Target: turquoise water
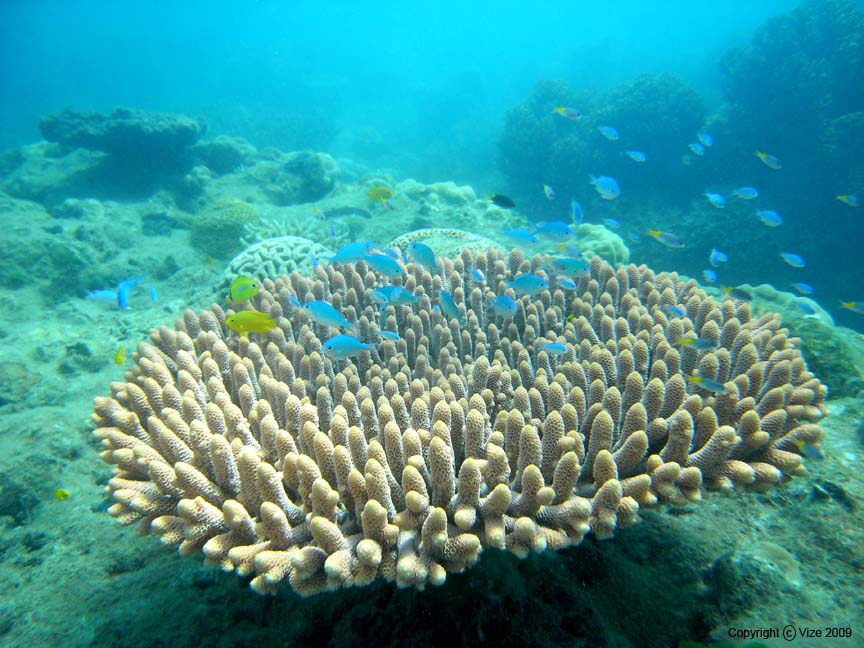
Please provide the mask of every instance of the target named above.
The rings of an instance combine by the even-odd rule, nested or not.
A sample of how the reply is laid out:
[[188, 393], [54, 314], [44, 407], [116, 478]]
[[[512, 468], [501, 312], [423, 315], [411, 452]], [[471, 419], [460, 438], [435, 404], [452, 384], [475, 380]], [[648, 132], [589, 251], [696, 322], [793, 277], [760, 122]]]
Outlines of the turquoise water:
[[[6, 2], [0, 9], [0, 214], [0, 588], [0, 646], [478, 645], [651, 646], [785, 644], [783, 629], [794, 626], [793, 645], [852, 646], [864, 630], [860, 610], [864, 359], [863, 220], [864, 9], [854, 1], [753, 3], [472, 4], [322, 3], [317, 5], [189, 3]], [[310, 301], [325, 301], [347, 319], [336, 323]], [[374, 291], [403, 287], [402, 299]]]

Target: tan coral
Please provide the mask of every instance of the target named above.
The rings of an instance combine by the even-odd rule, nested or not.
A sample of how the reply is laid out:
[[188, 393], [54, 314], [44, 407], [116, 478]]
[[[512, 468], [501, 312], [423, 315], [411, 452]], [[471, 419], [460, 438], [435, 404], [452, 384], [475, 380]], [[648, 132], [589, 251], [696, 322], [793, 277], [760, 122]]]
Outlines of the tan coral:
[[[259, 294], [246, 307], [268, 313], [279, 323], [271, 332], [242, 338], [225, 328], [226, 312], [217, 305], [199, 315], [187, 310], [175, 326], [152, 331], [152, 344], [139, 344], [129, 382], [111, 384], [111, 397], [95, 399], [93, 418], [105, 461], [113, 465], [110, 514], [179, 547], [182, 554], [203, 552], [206, 563], [254, 576], [251, 585], [256, 592], [271, 593], [286, 583], [303, 595], [385, 579], [409, 588], [442, 583], [449, 572], [470, 568], [485, 547], [505, 548], [519, 555], [576, 544], [590, 531], [602, 539], [638, 519], [638, 507], [699, 501], [705, 489], [765, 491], [804, 471], [800, 446], [819, 443], [826, 390], [809, 371], [776, 314], [751, 319], [748, 303], [709, 298], [695, 282], [632, 265], [614, 269], [596, 257], [574, 292], [556, 288], [522, 299], [514, 319], [500, 318], [485, 306], [517, 274], [543, 271], [542, 259], [492, 249], [439, 260], [439, 274], [409, 263], [400, 283], [419, 297], [415, 304], [386, 307], [384, 324], [402, 337], [349, 360], [332, 361], [321, 354], [321, 341], [334, 333], [311, 322], [291, 300], [325, 299], [338, 306], [364, 339], [378, 339], [379, 311], [370, 294], [385, 282], [362, 263], [317, 268], [312, 278], [298, 274], [263, 280]], [[455, 295], [462, 324], [433, 309], [445, 286]], [[694, 334], [719, 343], [713, 352], [678, 346], [681, 337]], [[693, 371], [725, 385], [725, 393], [711, 393], [685, 379]], [[568, 353], [555, 357], [540, 349], [543, 340], [564, 342]], [[477, 267], [488, 281], [479, 288], [467, 272]], [[678, 305], [687, 315], [670, 316], [665, 305]]]

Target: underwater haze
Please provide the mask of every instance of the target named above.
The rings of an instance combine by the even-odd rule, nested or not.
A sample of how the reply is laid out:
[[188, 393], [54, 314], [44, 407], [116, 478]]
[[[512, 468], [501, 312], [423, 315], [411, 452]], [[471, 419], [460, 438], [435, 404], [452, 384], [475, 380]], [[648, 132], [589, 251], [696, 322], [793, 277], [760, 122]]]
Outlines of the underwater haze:
[[599, 91], [646, 71], [665, 70], [682, 74], [711, 99], [720, 95], [716, 58], [724, 48], [743, 42], [764, 19], [798, 4], [789, 0], [710, 2], [546, 2], [535, 5], [513, 2], [364, 3], [360, 2], [125, 2], [10, 0], [0, 6], [0, 85], [2, 94], [0, 147], [33, 142], [38, 117], [68, 105], [102, 111], [121, 105], [157, 111], [195, 113], [206, 117], [212, 131], [242, 135], [258, 146], [309, 147], [350, 154], [428, 181], [445, 176], [462, 181], [488, 177], [495, 163], [494, 144], [504, 111], [528, 93], [538, 78], [558, 78]]
[[753, 648], [784, 645], [841, 648], [863, 645], [864, 456], [864, 3], [860, 0], [579, 0], [539, 2], [380, 2], [0, 0], [0, 648], [444, 647]]

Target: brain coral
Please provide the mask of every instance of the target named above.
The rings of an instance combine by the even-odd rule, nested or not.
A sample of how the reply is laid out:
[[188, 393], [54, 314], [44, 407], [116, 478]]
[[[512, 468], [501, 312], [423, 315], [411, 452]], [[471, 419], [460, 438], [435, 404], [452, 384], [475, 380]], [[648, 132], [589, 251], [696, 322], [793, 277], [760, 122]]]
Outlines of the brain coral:
[[334, 255], [332, 250], [310, 239], [296, 236], [281, 236], [262, 240], [246, 248], [229, 262], [225, 271], [225, 278], [229, 281], [240, 274], [255, 277], [273, 277], [299, 270], [311, 270], [313, 257], [322, 260]]
[[[631, 265], [614, 269], [596, 257], [573, 293], [556, 289], [521, 299], [517, 317], [505, 320], [486, 309], [488, 295], [507, 290], [504, 280], [539, 268], [543, 260], [491, 250], [444, 261], [444, 274], [434, 276], [414, 265], [407, 266], [403, 285], [422, 297], [413, 305], [386, 308], [384, 325], [402, 336], [346, 362], [322, 357], [321, 340], [333, 333], [312, 323], [288, 298], [327, 299], [357, 325], [362, 340], [375, 340], [380, 315], [369, 294], [383, 280], [363, 265], [317, 268], [313, 279], [294, 274], [267, 281], [250, 306], [273, 315], [279, 325], [267, 334], [242, 338], [225, 328], [226, 313], [218, 305], [151, 332], [152, 344], [140, 344], [127, 382], [112, 383], [111, 396], [96, 398], [93, 417], [105, 460], [116, 467], [108, 488], [113, 516], [180, 547], [181, 554], [203, 553], [206, 563], [250, 575], [256, 592], [272, 592], [285, 582], [302, 594], [368, 583], [379, 576], [405, 587], [443, 583], [447, 573], [471, 567], [485, 546], [520, 554], [579, 543], [589, 531], [602, 539], [636, 520], [639, 507], [699, 500], [705, 488], [766, 490], [803, 471], [798, 442], [819, 443], [825, 387], [812, 375], [775, 314], [752, 318], [747, 303], [709, 298], [695, 282]], [[462, 314], [463, 326], [433, 308], [442, 287], [449, 286]], [[724, 383], [726, 392], [713, 395], [684, 379], [694, 371]], [[678, 344], [680, 337], [695, 334], [716, 342], [717, 349], [702, 351]], [[479, 288], [470, 282], [469, 268], [483, 270], [490, 284]], [[566, 344], [565, 355], [550, 356], [541, 345], [552, 340]], [[678, 304], [687, 314], [670, 318], [663, 306]]]

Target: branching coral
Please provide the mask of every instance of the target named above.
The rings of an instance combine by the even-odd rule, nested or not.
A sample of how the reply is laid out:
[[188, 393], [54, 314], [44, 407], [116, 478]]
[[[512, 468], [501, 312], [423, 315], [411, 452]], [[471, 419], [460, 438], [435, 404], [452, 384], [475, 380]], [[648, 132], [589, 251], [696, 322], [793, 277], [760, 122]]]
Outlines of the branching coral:
[[[153, 330], [151, 344], [140, 344], [127, 382], [112, 384], [111, 397], [95, 399], [94, 418], [105, 461], [116, 467], [109, 485], [113, 516], [180, 547], [181, 554], [204, 553], [206, 563], [250, 575], [256, 592], [272, 592], [285, 582], [302, 594], [368, 583], [379, 576], [405, 587], [443, 583], [447, 572], [469, 568], [487, 546], [520, 554], [579, 543], [589, 531], [603, 539], [636, 520], [639, 507], [699, 500], [705, 488], [766, 490], [803, 471], [798, 442], [818, 444], [825, 387], [812, 375], [775, 314], [751, 319], [748, 303], [709, 298], [694, 282], [632, 265], [615, 269], [596, 257], [574, 293], [555, 288], [521, 300], [516, 318], [504, 319], [486, 308], [488, 296], [508, 290], [504, 282], [523, 272], [540, 272], [541, 259], [492, 250], [444, 261], [444, 274], [433, 276], [415, 264], [407, 266], [403, 286], [421, 296], [414, 305], [385, 308], [383, 325], [402, 336], [338, 364], [323, 356], [321, 340], [333, 333], [312, 323], [290, 298], [328, 300], [354, 322], [362, 340], [376, 340], [380, 314], [370, 295], [382, 279], [363, 265], [318, 267], [310, 280], [297, 274], [265, 281], [250, 307], [272, 314], [279, 326], [265, 335], [236, 336], [225, 327], [226, 313], [218, 305], [197, 315], [189, 309], [173, 329]], [[464, 325], [432, 308], [445, 285], [452, 291]], [[725, 385], [716, 396], [685, 380], [694, 372]], [[712, 352], [678, 345], [680, 338], [695, 334], [716, 344]], [[554, 340], [567, 346], [564, 356], [549, 355], [541, 345]], [[480, 268], [490, 283], [481, 288], [470, 281], [469, 268]], [[670, 318], [663, 307], [678, 303], [687, 314]]]

